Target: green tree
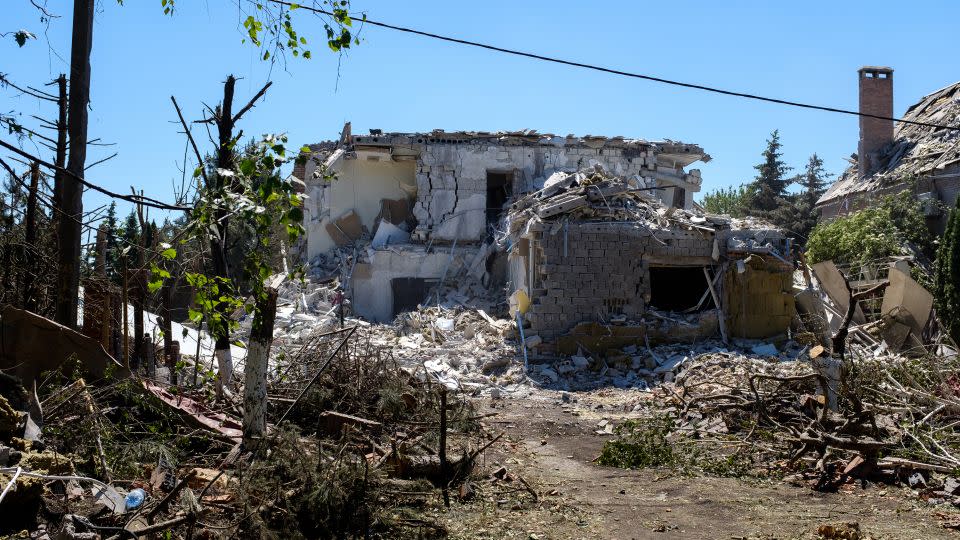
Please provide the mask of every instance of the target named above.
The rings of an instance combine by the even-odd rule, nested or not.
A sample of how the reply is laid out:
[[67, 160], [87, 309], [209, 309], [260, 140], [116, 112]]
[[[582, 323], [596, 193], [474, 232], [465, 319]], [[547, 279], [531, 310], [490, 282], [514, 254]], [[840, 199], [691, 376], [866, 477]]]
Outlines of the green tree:
[[120, 255], [118, 247], [120, 243], [119, 221], [117, 215], [115, 202], [111, 202], [104, 219], [106, 240], [106, 272], [109, 279], [119, 284], [121, 263], [119, 257]]
[[140, 237], [141, 233], [138, 218], [135, 210], [131, 210], [127, 217], [120, 231], [121, 243], [121, 250], [125, 252], [129, 264], [137, 260], [137, 253], [140, 242]]
[[778, 130], [774, 130], [767, 142], [767, 146], [762, 155], [764, 161], [754, 167], [758, 172], [757, 176], [749, 187], [749, 214], [761, 217], [767, 217], [782, 204], [781, 200], [786, 194], [786, 188], [793, 182], [785, 175], [792, 169], [783, 162], [781, 150], [782, 146]]
[[825, 191], [827, 180], [831, 175], [825, 171], [822, 160], [814, 153], [809, 159], [803, 173], [796, 175], [791, 182], [799, 184], [804, 190], [794, 194], [786, 194], [778, 198], [778, 207], [769, 214], [770, 219], [776, 224], [791, 233], [801, 244], [805, 244], [811, 232], [818, 222], [818, 213], [816, 207], [816, 202]]
[[934, 279], [934, 294], [938, 318], [946, 327], [947, 332], [955, 342], [960, 342], [960, 210], [960, 198], [950, 212], [944, 236], [942, 237], [935, 262]]
[[927, 227], [922, 205], [913, 195], [913, 190], [906, 190], [897, 194], [884, 196], [877, 204], [852, 214], [817, 225], [811, 233], [807, 243], [807, 258], [812, 263], [829, 260], [839, 263], [861, 264], [874, 260], [904, 253], [907, 245], [911, 245], [925, 255], [932, 253], [934, 244], [932, 235]]
[[795, 225], [795, 230], [800, 239], [805, 242], [818, 221], [818, 212], [816, 208], [816, 203], [826, 190], [827, 180], [832, 175], [826, 172], [823, 166], [823, 160], [815, 153], [810, 157], [803, 173], [794, 180], [803, 187], [803, 191], [797, 196], [796, 204], [798, 211], [798, 219]]
[[739, 218], [743, 217], [747, 214], [747, 210], [750, 199], [750, 193], [747, 186], [741, 185], [737, 187], [720, 188], [711, 192], [706, 193], [703, 198], [703, 207], [707, 212], [715, 214], [724, 214], [732, 217]]

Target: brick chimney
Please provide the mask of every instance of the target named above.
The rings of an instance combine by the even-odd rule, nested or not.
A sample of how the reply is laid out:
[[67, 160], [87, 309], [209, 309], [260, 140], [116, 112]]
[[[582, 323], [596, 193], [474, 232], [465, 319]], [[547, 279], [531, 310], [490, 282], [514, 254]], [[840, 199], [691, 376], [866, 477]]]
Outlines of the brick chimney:
[[[859, 78], [859, 111], [863, 113], [893, 118], [893, 69], [886, 67], [865, 66], [858, 70]], [[880, 151], [894, 140], [894, 121], [860, 116], [860, 136], [858, 148], [858, 172], [861, 179], [878, 170]]]

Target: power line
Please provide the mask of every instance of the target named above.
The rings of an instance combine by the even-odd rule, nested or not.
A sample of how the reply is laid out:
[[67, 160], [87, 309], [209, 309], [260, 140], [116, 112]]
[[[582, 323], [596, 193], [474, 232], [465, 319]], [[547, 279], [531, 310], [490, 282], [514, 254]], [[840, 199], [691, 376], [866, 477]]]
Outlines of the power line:
[[0, 146], [9, 150], [27, 159], [38, 163], [52, 170], [61, 172], [73, 178], [85, 186], [110, 197], [145, 206], [163, 210], [192, 211], [191, 207], [176, 205], [172, 205], [158, 200], [143, 196], [125, 195], [110, 191], [86, 180], [82, 177], [70, 171], [32, 155], [4, 141], [0, 140]]
[[[440, 40], [548, 62], [665, 84], [736, 97], [796, 107], [877, 119], [894, 121], [902, 123], [934, 128], [960, 131], [960, 127], [949, 126], [866, 113], [850, 110], [793, 101], [728, 90], [697, 84], [673, 80], [557, 58], [456, 38], [372, 20], [364, 16], [362, 23]], [[322, 9], [295, 4], [280, 0], [269, 0], [270, 2], [287, 6], [293, 9], [301, 9], [330, 16], [335, 14]]]

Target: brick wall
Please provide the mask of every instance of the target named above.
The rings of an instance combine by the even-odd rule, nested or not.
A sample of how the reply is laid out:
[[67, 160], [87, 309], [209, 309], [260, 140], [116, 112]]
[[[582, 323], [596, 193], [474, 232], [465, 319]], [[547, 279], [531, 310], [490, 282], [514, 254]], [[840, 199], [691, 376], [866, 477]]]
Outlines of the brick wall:
[[531, 285], [532, 306], [526, 316], [531, 324], [530, 332], [550, 341], [567, 332], [579, 322], [609, 321], [612, 316], [620, 314], [635, 319], [643, 315], [649, 295], [649, 264], [698, 265], [712, 264], [713, 236], [695, 231], [656, 231], [654, 236], [644, 228], [625, 223], [569, 223], [565, 225], [543, 226], [532, 232], [530, 238], [533, 251], [534, 281]]
[[[888, 68], [865, 68], [858, 70], [859, 84], [859, 111], [863, 113], [887, 117], [893, 117], [893, 83], [892, 78], [893, 70]], [[878, 153], [888, 144], [894, 140], [894, 124], [892, 120], [886, 120], [860, 116], [860, 137], [858, 146], [859, 172], [862, 178], [874, 172], [879, 164]]]

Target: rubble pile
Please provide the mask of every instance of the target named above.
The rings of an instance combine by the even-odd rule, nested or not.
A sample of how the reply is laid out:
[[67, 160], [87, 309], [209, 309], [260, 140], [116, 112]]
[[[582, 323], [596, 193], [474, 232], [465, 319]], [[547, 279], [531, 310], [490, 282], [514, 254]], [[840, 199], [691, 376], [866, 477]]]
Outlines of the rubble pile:
[[383, 346], [396, 347], [399, 360], [403, 366], [422, 366], [428, 376], [451, 388], [457, 388], [474, 395], [496, 393], [524, 381], [523, 365], [515, 362], [518, 354], [515, 324], [509, 320], [493, 318], [483, 310], [459, 306], [447, 308], [438, 305], [399, 315], [394, 325], [394, 334], [380, 332], [375, 341]]
[[707, 215], [691, 210], [666, 206], [657, 198], [653, 196], [654, 191], [660, 189], [643, 177], [636, 175], [630, 178], [623, 178], [609, 173], [597, 164], [592, 170], [582, 170], [574, 173], [557, 172], [548, 178], [542, 189], [515, 201], [510, 207], [507, 231], [511, 237], [520, 234], [529, 223], [544, 221], [553, 223], [555, 228], [564, 221], [628, 221], [647, 228], [652, 233], [658, 229], [668, 229], [677, 226], [690, 229], [703, 228], [712, 231], [718, 228], [729, 228], [732, 219], [722, 216]]
[[738, 459], [749, 460], [755, 470], [791, 473], [790, 481], [829, 492], [846, 483], [863, 480], [907, 485], [932, 504], [960, 505], [960, 481], [955, 474], [960, 440], [953, 428], [957, 421], [958, 388], [953, 374], [958, 369], [957, 360], [934, 357], [912, 358], [852, 345], [844, 373], [823, 368], [831, 359], [821, 358], [822, 347], [803, 348], [803, 354], [770, 356], [720, 350], [682, 357], [672, 381], [654, 387], [651, 398], [638, 401], [634, 411], [649, 419], [668, 415], [672, 442], [715, 440], [717, 452], [729, 458], [733, 448]]
[[[708, 340], [690, 344], [678, 343], [647, 347], [631, 345], [622, 348], [606, 350], [604, 355], [593, 355], [581, 350], [576, 354], [556, 360], [531, 366], [531, 374], [539, 382], [549, 387], [570, 391], [589, 390], [611, 385], [617, 388], [632, 389], [651, 392], [664, 384], [679, 384], [691, 373], [700, 373], [704, 364], [724, 366], [712, 369], [713, 374], [725, 378], [738, 378], [751, 371], [743, 371], [754, 362], [759, 365], [781, 362], [785, 365], [793, 365], [808, 349], [792, 341], [785, 343], [781, 350], [772, 344], [743, 340], [731, 345], [724, 345], [720, 340]], [[737, 359], [732, 363], [742, 369], [731, 369], [731, 363], [721, 359]]]

